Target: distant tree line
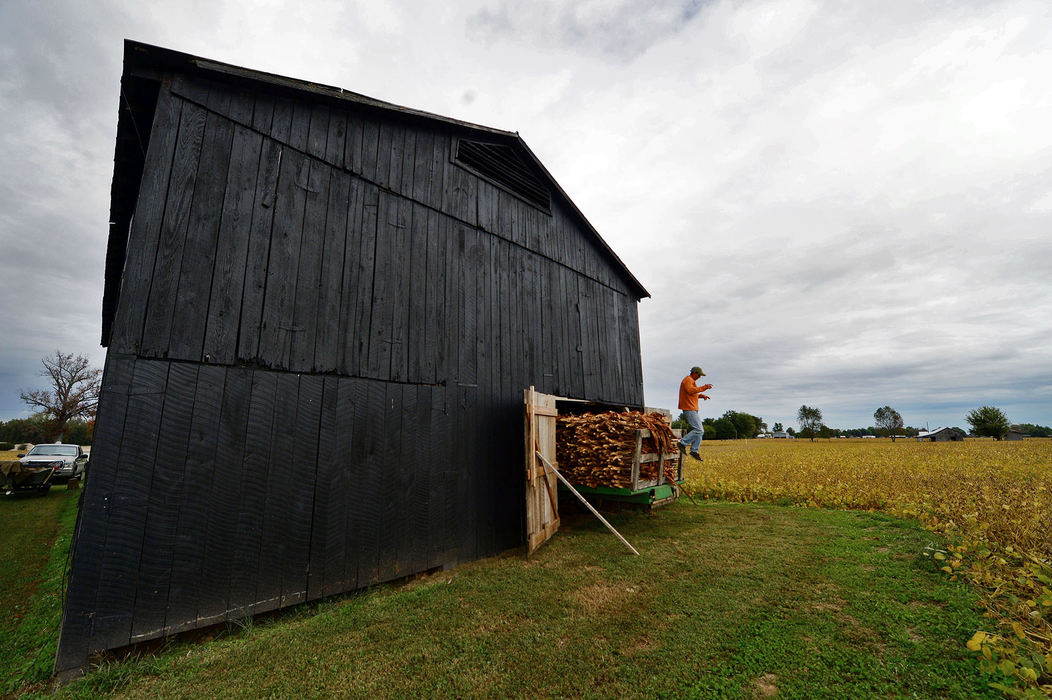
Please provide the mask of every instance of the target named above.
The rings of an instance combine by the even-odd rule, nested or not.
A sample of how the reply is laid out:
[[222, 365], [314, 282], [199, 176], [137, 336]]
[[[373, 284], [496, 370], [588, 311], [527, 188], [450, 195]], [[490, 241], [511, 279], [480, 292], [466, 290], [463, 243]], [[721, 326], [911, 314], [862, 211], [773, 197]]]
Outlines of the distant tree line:
[[1014, 426], [1014, 427], [1030, 437], [1052, 437], [1052, 427], [1038, 425], [1026, 423], [1022, 423]]
[[[704, 439], [744, 439], [753, 438], [767, 430], [767, 425], [761, 417], [742, 412], [728, 410], [720, 418], [704, 418], [702, 422], [705, 433]], [[679, 428], [689, 432], [691, 428], [682, 412], [672, 424], [672, 428]]]
[[[883, 406], [874, 412], [875, 426], [843, 429], [829, 427], [823, 423], [821, 409], [804, 405], [798, 410], [797, 420], [801, 427], [797, 432], [791, 427], [784, 429], [787, 434], [804, 439], [871, 436], [876, 437], [917, 437], [922, 429], [905, 425], [900, 414], [890, 406]], [[971, 427], [970, 432], [956, 426], [949, 428], [960, 435], [985, 436], [1003, 439], [1011, 428], [1031, 437], [1052, 437], [1052, 428], [1028, 423], [1011, 425], [1003, 412], [997, 408], [985, 406], [969, 412], [966, 418]], [[748, 439], [767, 432], [767, 424], [759, 417], [748, 413], [730, 410], [718, 418], [703, 418], [705, 439]], [[671, 426], [689, 432], [690, 426], [682, 412]], [[772, 428], [776, 432], [782, 432], [783, 424], [777, 421]]]
[[[46, 413], [41, 412], [28, 418], [0, 421], [0, 443], [20, 444], [25, 443], [36, 444], [54, 442], [56, 437], [54, 433], [54, 422]], [[62, 435], [58, 438], [61, 442], [72, 444], [90, 445], [92, 440], [94, 424], [94, 420], [72, 419], [65, 424]]]

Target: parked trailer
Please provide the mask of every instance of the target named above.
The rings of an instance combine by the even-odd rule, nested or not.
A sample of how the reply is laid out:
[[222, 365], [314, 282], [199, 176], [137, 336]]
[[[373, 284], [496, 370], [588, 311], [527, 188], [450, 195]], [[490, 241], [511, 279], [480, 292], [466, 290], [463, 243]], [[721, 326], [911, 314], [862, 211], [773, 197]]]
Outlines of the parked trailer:
[[[677, 452], [668, 453], [643, 452], [644, 439], [651, 437], [651, 431], [646, 429], [638, 429], [636, 433], [635, 448], [633, 459], [631, 485], [625, 488], [601, 486], [592, 487], [574, 484], [575, 488], [583, 495], [600, 504], [611, 502], [640, 506], [649, 511], [666, 505], [676, 500], [679, 494], [679, 485], [683, 483], [683, 455]], [[640, 479], [640, 465], [660, 461], [659, 471], [657, 479]], [[682, 434], [681, 429], [672, 429], [678, 439]], [[667, 470], [671, 470], [674, 479], [668, 478]]]
[[[557, 532], [560, 522], [558, 508], [559, 494], [568, 490], [545, 467], [544, 462], [559, 468], [556, 456], [557, 438], [556, 422], [560, 413], [581, 413], [587, 411], [624, 410], [628, 407], [539, 393], [532, 386], [524, 392], [525, 413], [526, 471], [527, 508], [526, 512], [527, 550], [530, 554]], [[573, 485], [577, 492], [594, 502], [610, 501], [641, 506], [648, 510], [668, 504], [677, 498], [683, 479], [683, 457], [677, 453], [655, 453], [643, 452], [644, 439], [652, 436], [648, 429], [637, 429], [630, 487], [625, 488]], [[640, 465], [660, 460], [659, 476], [655, 479], [640, 479]], [[669, 421], [671, 413], [663, 409], [642, 408], [646, 412], [662, 412]], [[672, 480], [666, 473], [666, 466], [674, 470]], [[674, 428], [673, 433], [678, 439], [683, 431]]]

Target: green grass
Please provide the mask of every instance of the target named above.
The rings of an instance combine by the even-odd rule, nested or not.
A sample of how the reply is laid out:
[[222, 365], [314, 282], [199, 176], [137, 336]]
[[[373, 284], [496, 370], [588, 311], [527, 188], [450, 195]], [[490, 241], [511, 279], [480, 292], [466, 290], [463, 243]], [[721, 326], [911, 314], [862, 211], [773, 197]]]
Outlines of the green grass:
[[494, 558], [416, 580], [295, 609], [203, 642], [171, 642], [158, 652], [107, 662], [59, 692], [59, 697], [167, 697], [484, 696], [760, 697], [777, 692], [780, 697], [994, 697], [963, 645], [980, 623], [974, 592], [942, 575], [920, 552], [936, 537], [911, 523], [878, 514], [708, 502], [695, 506], [682, 501], [650, 517], [636, 513], [616, 516], [611, 520], [644, 556], [632, 557], [616, 539], [590, 518], [565, 518], [563, 530], [529, 560], [519, 555]]
[[45, 682], [51, 676], [56, 646], [58, 622], [61, 616], [63, 577], [80, 491], [58, 486], [42, 497], [34, 492], [0, 496], [0, 609], [6, 613], [0, 617], [0, 694], [12, 693], [31, 684]]

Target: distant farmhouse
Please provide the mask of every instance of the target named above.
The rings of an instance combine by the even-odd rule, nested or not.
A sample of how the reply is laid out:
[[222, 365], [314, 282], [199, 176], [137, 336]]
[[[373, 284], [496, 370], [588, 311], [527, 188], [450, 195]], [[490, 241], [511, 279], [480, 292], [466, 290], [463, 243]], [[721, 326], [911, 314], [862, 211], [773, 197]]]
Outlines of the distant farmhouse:
[[963, 441], [964, 437], [963, 435], [949, 427], [941, 427], [929, 432], [920, 432], [917, 437], [918, 441], [944, 442], [947, 441]]

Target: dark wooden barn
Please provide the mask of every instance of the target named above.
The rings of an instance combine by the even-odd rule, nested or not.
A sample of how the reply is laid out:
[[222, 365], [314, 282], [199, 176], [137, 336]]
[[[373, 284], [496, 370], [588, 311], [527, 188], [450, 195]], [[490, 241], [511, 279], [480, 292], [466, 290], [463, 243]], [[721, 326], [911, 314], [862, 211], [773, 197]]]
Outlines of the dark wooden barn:
[[498, 553], [524, 542], [523, 389], [636, 408], [643, 404], [637, 304], [647, 293], [517, 135], [396, 106], [342, 90], [257, 72], [128, 41], [121, 87], [101, 338], [108, 351], [92, 456], [76, 533], [55, 671], [82, 669], [90, 654]]

